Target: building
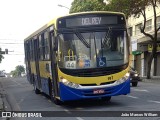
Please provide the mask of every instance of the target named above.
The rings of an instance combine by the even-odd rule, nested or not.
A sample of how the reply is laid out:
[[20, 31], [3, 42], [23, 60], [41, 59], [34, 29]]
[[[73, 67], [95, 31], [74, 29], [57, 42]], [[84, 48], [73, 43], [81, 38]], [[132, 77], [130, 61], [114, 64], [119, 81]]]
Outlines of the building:
[[[142, 24], [143, 26], [143, 16], [138, 17], [140, 18], [134, 18], [132, 15], [129, 19], [128, 17], [128, 25], [129, 33], [131, 38], [131, 42], [132, 56], [132, 65], [140, 74], [140, 76], [145, 77], [147, 74], [148, 61], [150, 53], [152, 49], [152, 46], [149, 44], [152, 42], [150, 38], [148, 37], [147, 37], [141, 33], [139, 28]], [[151, 34], [154, 34], [154, 21], [153, 10], [151, 6], [149, 6], [146, 10], [146, 15], [147, 19], [145, 31]], [[155, 75], [154, 74], [154, 69], [156, 66], [156, 76], [160, 76], [160, 29], [158, 32], [157, 53], [157, 59], [153, 60], [151, 70], [151, 76]], [[157, 13], [157, 26], [160, 27], [160, 6], [156, 9]]]

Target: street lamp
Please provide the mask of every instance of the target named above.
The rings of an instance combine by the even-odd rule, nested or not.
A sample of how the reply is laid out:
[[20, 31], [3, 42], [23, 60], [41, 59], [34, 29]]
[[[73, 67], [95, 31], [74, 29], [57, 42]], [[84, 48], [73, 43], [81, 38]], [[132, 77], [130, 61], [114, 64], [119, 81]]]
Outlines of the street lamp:
[[69, 8], [60, 4], [58, 4], [59, 7], [63, 7], [69, 10]]

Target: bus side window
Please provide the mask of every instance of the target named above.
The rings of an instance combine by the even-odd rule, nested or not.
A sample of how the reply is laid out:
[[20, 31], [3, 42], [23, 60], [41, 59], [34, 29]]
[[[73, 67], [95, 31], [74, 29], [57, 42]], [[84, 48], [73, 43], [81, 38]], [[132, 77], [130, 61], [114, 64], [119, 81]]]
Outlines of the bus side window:
[[44, 60], [45, 56], [44, 51], [45, 50], [44, 43], [44, 34], [42, 33], [39, 37], [39, 53], [40, 51], [39, 58], [40, 60]]
[[44, 34], [44, 56], [46, 60], [49, 60], [49, 44], [48, 33], [47, 30]]
[[29, 51], [30, 57], [29, 57], [32, 62], [33, 60], [33, 43], [31, 39], [29, 42], [30, 46], [29, 44]]

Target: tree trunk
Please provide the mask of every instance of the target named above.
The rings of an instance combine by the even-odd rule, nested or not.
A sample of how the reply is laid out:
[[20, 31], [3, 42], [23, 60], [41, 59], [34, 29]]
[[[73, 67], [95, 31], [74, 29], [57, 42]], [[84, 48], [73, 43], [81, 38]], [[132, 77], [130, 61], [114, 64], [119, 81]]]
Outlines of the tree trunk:
[[154, 59], [154, 71], [153, 75], [156, 76], [157, 74], [157, 54], [155, 54]]
[[148, 64], [147, 75], [147, 79], [151, 79], [151, 74], [150, 76], [151, 70], [151, 66], [153, 58], [153, 54], [152, 52], [149, 58]]

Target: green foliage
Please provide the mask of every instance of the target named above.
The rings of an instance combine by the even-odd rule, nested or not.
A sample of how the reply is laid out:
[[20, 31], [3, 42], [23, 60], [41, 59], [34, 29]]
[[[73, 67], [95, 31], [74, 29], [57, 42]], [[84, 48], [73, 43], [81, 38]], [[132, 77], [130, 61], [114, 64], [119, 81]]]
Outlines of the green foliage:
[[16, 67], [14, 71], [10, 71], [12, 72], [10, 74], [14, 77], [22, 76], [20, 75], [25, 72], [25, 69], [23, 65], [20, 65], [16, 66]]
[[143, 14], [144, 14], [144, 10], [145, 11], [147, 6], [153, 6], [154, 3], [155, 7], [154, 5], [155, 8], [159, 2], [160, 4], [160, 0], [109, 0], [109, 4], [106, 6], [109, 6], [110, 10], [113, 11], [121, 12], [125, 13], [127, 17], [132, 16], [130, 15], [134, 15], [134, 17], [138, 17]]
[[[107, 0], [108, 4], [104, 3], [104, 0], [74, 0], [72, 3], [71, 10], [70, 8], [70, 13], [78, 12], [91, 11], [110, 11], [121, 12], [125, 13], [125, 14], [127, 18], [131, 16], [132, 15], [137, 18], [141, 16], [139, 15], [142, 15], [144, 19], [143, 24], [143, 25], [140, 29], [141, 33], [142, 33], [147, 37], [148, 37], [152, 40], [153, 48], [151, 55], [149, 59], [147, 73], [147, 78], [150, 78], [151, 63], [152, 63], [153, 58], [156, 58], [156, 53], [157, 35], [160, 28], [157, 29], [156, 20], [156, 16], [157, 12], [156, 9], [160, 3], [160, 0]], [[146, 22], [146, 10], [149, 5], [152, 9], [153, 7], [154, 23], [154, 33], [150, 34], [145, 32]]]
[[131, 15], [131, 8], [132, 0], [109, 0], [109, 4], [107, 5], [110, 11], [121, 12], [125, 13], [126, 16], [129, 17], [127, 16]]
[[1, 47], [0, 50], [0, 64], [3, 58], [4, 59], [4, 57], [3, 57]]
[[103, 1], [103, 0], [74, 0], [72, 3], [72, 5], [70, 9], [70, 13], [80, 12], [91, 11], [103, 11], [107, 10], [106, 2], [105, 4]]
[[[117, 10], [125, 13], [127, 17], [128, 17], [132, 15], [135, 17], [139, 18], [141, 14], [142, 15], [144, 19], [143, 20], [143, 26], [141, 26], [140, 30], [145, 36], [150, 38], [152, 42], [153, 48], [152, 52], [149, 57], [148, 63], [147, 74], [147, 78], [150, 78], [150, 74], [151, 66], [153, 58], [156, 58], [157, 54], [156, 53], [157, 37], [159, 35], [157, 35], [160, 28], [157, 29], [156, 19], [157, 11], [156, 6], [157, 8], [159, 3], [160, 5], [160, 0], [110, 0], [109, 6], [110, 4], [110, 10], [114, 11], [118, 11]], [[149, 6], [153, 9], [153, 13], [152, 13], [154, 17], [153, 16], [154, 24], [154, 32], [152, 33], [148, 33], [145, 31], [147, 18], [146, 15], [146, 11], [148, 6]], [[156, 70], [154, 70], [154, 75], [156, 75]], [[154, 68], [156, 68], [155, 66]]]

